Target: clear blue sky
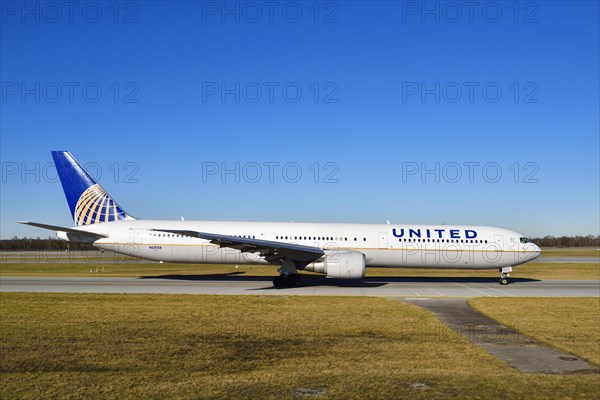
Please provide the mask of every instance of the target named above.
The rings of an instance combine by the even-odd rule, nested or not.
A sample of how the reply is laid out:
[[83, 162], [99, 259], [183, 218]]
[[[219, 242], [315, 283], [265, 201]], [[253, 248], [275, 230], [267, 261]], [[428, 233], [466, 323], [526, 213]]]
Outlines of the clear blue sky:
[[[251, 3], [189, 2], [81, 2], [71, 10], [63, 2], [2, 2], [1, 38], [1, 149], [2, 169], [0, 237], [45, 236], [49, 233], [15, 223], [21, 219], [70, 226], [71, 216], [51, 163], [50, 150], [70, 150], [81, 163], [101, 172], [100, 183], [131, 214], [139, 218], [174, 219], [364, 222], [477, 224], [509, 227], [530, 236], [551, 235], [600, 234], [599, 195], [599, 2], [479, 2], [472, 10], [460, 2], [307, 2]], [[240, 170], [221, 176], [222, 167], [235, 171], [237, 162]]]

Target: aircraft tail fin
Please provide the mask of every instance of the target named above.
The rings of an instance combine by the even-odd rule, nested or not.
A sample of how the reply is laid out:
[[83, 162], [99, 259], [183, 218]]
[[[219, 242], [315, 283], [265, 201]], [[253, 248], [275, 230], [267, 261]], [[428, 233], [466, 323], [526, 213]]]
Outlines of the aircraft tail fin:
[[52, 155], [75, 225], [84, 225], [128, 219], [135, 219], [126, 213], [111, 197], [85, 170], [68, 151], [52, 151]]

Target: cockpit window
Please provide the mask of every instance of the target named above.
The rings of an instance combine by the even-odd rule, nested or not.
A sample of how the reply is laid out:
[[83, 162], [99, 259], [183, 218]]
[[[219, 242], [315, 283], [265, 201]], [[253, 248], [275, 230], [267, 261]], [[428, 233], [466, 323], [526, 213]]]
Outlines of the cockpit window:
[[520, 240], [521, 243], [532, 243], [532, 240], [526, 237], [521, 237]]

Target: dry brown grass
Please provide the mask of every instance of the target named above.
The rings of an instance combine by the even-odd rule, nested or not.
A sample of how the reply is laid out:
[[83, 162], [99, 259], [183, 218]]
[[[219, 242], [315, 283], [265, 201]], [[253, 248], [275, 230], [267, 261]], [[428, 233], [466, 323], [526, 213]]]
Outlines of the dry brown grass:
[[520, 332], [560, 349], [574, 354], [595, 364], [600, 366], [600, 298], [477, 298], [468, 300], [471, 306], [505, 325], [515, 328]]
[[[227, 279], [228, 274], [241, 274], [247, 276], [277, 276], [277, 266], [240, 265], [237, 269], [234, 265], [213, 265], [153, 263], [149, 262], [137, 263], [101, 263], [94, 264], [78, 262], [70, 263], [6, 263], [0, 264], [0, 276], [75, 276], [98, 277], [128, 277], [174, 275], [215, 275]], [[515, 267], [512, 277], [517, 278], [545, 279], [550, 280], [591, 280], [600, 279], [600, 265], [596, 263], [530, 263]], [[473, 270], [449, 269], [445, 270], [410, 268], [367, 268], [367, 277], [430, 277], [449, 278], [482, 277], [497, 278], [499, 273], [495, 270]]]
[[598, 247], [545, 247], [541, 249], [542, 251], [541, 257], [600, 257], [600, 251]]
[[[429, 313], [409, 304], [374, 298], [156, 295], [0, 293], [1, 340], [0, 345], [0, 398], [193, 398], [262, 399], [301, 398], [299, 390], [309, 389], [324, 395], [318, 398], [360, 399], [369, 398], [396, 399], [404, 397], [419, 398], [529, 398], [592, 397], [600, 388], [597, 376], [583, 375], [557, 376], [520, 373], [448, 329]], [[426, 389], [420, 390], [417, 384], [425, 384]]]

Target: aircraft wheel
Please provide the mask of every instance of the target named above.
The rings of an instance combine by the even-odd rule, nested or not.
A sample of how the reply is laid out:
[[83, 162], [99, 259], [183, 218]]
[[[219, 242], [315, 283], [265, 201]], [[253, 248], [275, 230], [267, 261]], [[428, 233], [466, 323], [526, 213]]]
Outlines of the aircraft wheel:
[[287, 286], [287, 281], [285, 276], [283, 275], [279, 275], [273, 279], [273, 286], [276, 288], [283, 288]]
[[273, 283], [274, 287], [279, 288], [291, 288], [296, 286], [300, 279], [300, 275], [298, 274], [290, 274], [286, 275], [282, 274], [274, 278]]
[[297, 274], [290, 274], [286, 276], [285, 277], [285, 287], [290, 288], [292, 288], [296, 286], [299, 280], [299, 275]]
[[503, 277], [501, 279], [500, 277], [499, 284], [502, 285], [508, 285], [508, 283], [509, 283], [507, 278]]

